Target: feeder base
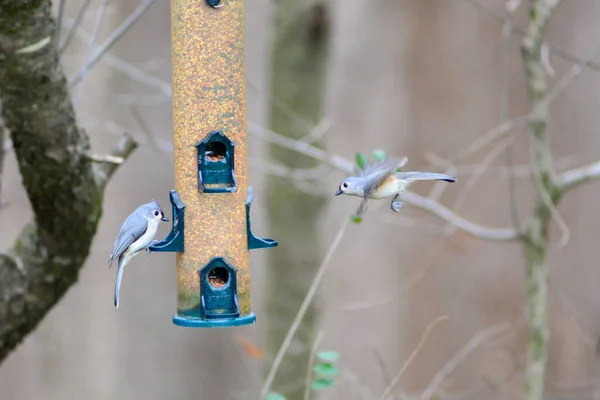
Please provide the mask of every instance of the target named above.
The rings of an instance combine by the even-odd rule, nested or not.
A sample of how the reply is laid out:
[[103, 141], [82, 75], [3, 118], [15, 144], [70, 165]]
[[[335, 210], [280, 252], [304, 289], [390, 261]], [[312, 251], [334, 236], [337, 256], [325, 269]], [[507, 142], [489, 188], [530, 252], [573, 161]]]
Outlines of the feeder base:
[[252, 324], [256, 322], [256, 316], [253, 312], [249, 314], [241, 317], [230, 319], [204, 319], [174, 315], [173, 318], [173, 323], [178, 326], [194, 328], [207, 328], [230, 327], [234, 327], [248, 325]]

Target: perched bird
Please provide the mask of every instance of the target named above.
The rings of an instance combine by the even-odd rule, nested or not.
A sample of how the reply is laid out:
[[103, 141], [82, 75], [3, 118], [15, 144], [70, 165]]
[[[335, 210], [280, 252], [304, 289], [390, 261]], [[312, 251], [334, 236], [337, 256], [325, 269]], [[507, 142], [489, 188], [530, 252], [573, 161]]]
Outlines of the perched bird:
[[168, 220], [160, 206], [154, 199], [152, 201], [137, 208], [125, 221], [121, 227], [113, 248], [109, 261], [109, 269], [114, 260], [118, 258], [118, 266], [114, 298], [115, 307], [119, 308], [119, 293], [124, 267], [140, 252], [144, 250], [149, 251], [148, 246], [152, 243], [160, 222]]
[[355, 196], [364, 198], [356, 214], [361, 215], [366, 212], [368, 199], [382, 199], [394, 196], [391, 202], [391, 210], [397, 213], [405, 203], [399, 201], [400, 196], [412, 181], [421, 180], [441, 180], [449, 182], [456, 182], [455, 178], [451, 176], [439, 173], [417, 172], [397, 172], [397, 169], [403, 167], [407, 161], [406, 157], [401, 158], [389, 158], [366, 167], [364, 171], [357, 171], [357, 176], [352, 176], [345, 179], [340, 185], [335, 195], [337, 196], [343, 194]]

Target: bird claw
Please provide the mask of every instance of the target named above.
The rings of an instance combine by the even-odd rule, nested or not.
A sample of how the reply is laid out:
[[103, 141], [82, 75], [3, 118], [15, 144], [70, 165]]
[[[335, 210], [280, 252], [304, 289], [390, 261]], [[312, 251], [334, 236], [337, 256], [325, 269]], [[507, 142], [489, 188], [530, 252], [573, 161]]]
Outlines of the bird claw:
[[391, 204], [391, 210], [397, 213], [401, 210], [400, 209], [404, 206], [404, 203], [399, 201], [392, 201]]
[[152, 259], [151, 255], [151, 251], [150, 247], [154, 245], [154, 244], [158, 242], [158, 240], [153, 240], [146, 248], [147, 254], [149, 259]]

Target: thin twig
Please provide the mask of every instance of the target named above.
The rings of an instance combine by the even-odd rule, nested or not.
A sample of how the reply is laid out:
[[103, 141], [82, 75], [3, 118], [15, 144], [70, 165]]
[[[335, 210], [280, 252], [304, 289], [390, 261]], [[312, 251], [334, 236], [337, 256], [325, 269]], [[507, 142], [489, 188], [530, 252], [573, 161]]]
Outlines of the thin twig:
[[108, 163], [117, 165], [121, 165], [125, 160], [123, 157], [111, 155], [109, 154], [104, 154], [102, 155], [92, 153], [88, 155], [88, 158], [93, 161], [99, 163]]
[[400, 370], [386, 389], [380, 397], [379, 400], [386, 400], [387, 396], [390, 394], [394, 387], [399, 381], [406, 370], [413, 360], [417, 355], [424, 344], [430, 332], [438, 323], [450, 319], [446, 314], [445, 316], [441, 316], [436, 319], [429, 324], [416, 347], [410, 355], [402, 366]]
[[549, 92], [541, 106], [547, 106], [555, 100], [568, 86], [573, 80], [583, 72], [584, 67], [585, 67], [597, 59], [600, 55], [600, 46], [597, 46], [585, 60], [582, 64], [577, 64], [572, 66], [560, 79]]
[[67, 48], [70, 42], [74, 35], [77, 31], [80, 23], [89, 7], [91, 0], [84, 0], [84, 1], [76, 16], [67, 33], [60, 42], [58, 49], [61, 53]]
[[409, 290], [421, 281], [421, 280], [435, 263], [439, 256], [443, 254], [447, 247], [446, 234], [443, 239], [431, 246], [428, 251], [418, 255], [413, 262], [409, 262], [410, 265], [419, 265], [420, 267], [415, 274], [411, 275], [408, 279], [403, 281], [401, 285], [392, 293], [382, 300], [375, 302], [371, 302], [367, 304], [362, 304], [348, 305], [336, 308], [336, 311], [353, 311], [370, 309], [384, 305], [397, 300], [404, 292]]
[[60, 0], [59, 7], [56, 24], [55, 38], [56, 38], [60, 37], [60, 33], [64, 16], [64, 12], [66, 3], [66, 0]]
[[[465, 164], [453, 166], [451, 162], [433, 153], [429, 152], [425, 154], [425, 160], [435, 168], [445, 168], [454, 167], [452, 175], [458, 177], [465, 176], [469, 176], [475, 173], [478, 169], [479, 163]], [[508, 177], [511, 173], [516, 178], [532, 177], [534, 171], [530, 163], [527, 164], [515, 165], [509, 170], [509, 168], [505, 166], [499, 166], [488, 169], [488, 173], [493, 173], [501, 176], [502, 177]], [[576, 166], [577, 156], [565, 156], [556, 160], [555, 163], [557, 170], [564, 170]]]
[[299, 139], [300, 140], [311, 144], [323, 139], [324, 136], [329, 132], [330, 132], [333, 125], [331, 121], [328, 118], [324, 117], [311, 129], [310, 129], [308, 133]]
[[362, 399], [367, 400], [372, 400], [375, 396], [367, 386], [360, 381], [356, 374], [351, 371], [349, 366], [341, 364], [340, 367], [340, 377], [351, 387], [357, 392], [361, 394]]
[[[381, 370], [382, 375], [385, 381], [385, 385], [387, 386], [388, 385], [392, 382], [392, 378], [384, 361], [383, 357], [379, 351], [375, 349], [375, 354], [376, 358]], [[392, 400], [394, 398], [392, 394]]]
[[304, 400], [310, 400], [311, 388], [311, 384], [313, 375], [312, 371], [315, 358], [317, 352], [323, 337], [323, 331], [319, 330], [314, 340], [309, 357], [306, 374], [305, 389], [304, 396]]
[[[514, 13], [521, 4], [520, 0], [514, 0], [506, 3], [506, 7], [505, 18], [503, 28], [503, 45], [504, 49], [503, 54], [503, 92], [500, 116], [503, 123], [509, 120], [509, 110], [511, 82], [510, 61], [511, 38], [513, 29], [513, 22], [512, 18]], [[520, 220], [518, 210], [513, 156], [514, 148], [514, 140], [507, 144], [505, 151], [505, 160], [508, 172], [509, 205], [510, 213], [514, 228], [518, 231], [520, 230]]]
[[[506, 149], [508, 145], [514, 141], [514, 138], [510, 137], [502, 141], [489, 152], [482, 160], [474, 174], [469, 178], [457, 197], [451, 209], [454, 214], [458, 213], [469, 195], [474, 188], [481, 177], [486, 172], [493, 161]], [[452, 233], [458, 228], [449, 221], [448, 227], [446, 229], [446, 233], [450, 235]]]
[[519, 237], [520, 233], [510, 228], [491, 228], [476, 224], [455, 214], [448, 208], [434, 201], [407, 190], [402, 195], [404, 202], [420, 208], [455, 226], [464, 232], [470, 235], [481, 239], [485, 239], [493, 241], [511, 241], [515, 240]]
[[89, 64], [86, 69], [80, 71], [73, 77], [69, 79], [68, 86], [71, 88], [78, 84], [85, 76], [87, 70], [92, 68], [115, 43], [124, 35], [128, 32], [128, 31], [150, 7], [156, 0], [144, 0], [127, 18], [118, 28], [114, 30], [111, 34], [94, 53], [89, 60]]
[[[124, 159], [128, 158], [138, 146], [137, 142], [126, 132], [122, 137], [117, 146], [111, 153], [113, 157], [118, 157]], [[94, 166], [95, 178], [101, 188], [105, 185], [120, 165], [117, 163], [99, 163]]]
[[[139, 112], [137, 108], [133, 106], [130, 106], [129, 109], [133, 117], [140, 128], [144, 134], [148, 139], [148, 140], [151, 145], [156, 151], [160, 151], [161, 149], [157, 139], [153, 133], [150, 127], [146, 122], [146, 121]], [[173, 157], [172, 151], [170, 154], [171, 158]]]
[[[110, 0], [103, 0], [96, 21], [92, 35], [92, 38], [89, 47], [88, 54], [84, 63], [84, 65], [81, 71], [82, 81], [86, 76], [90, 66], [91, 60], [95, 47], [96, 43], [105, 14], [107, 8]], [[83, 85], [80, 85], [77, 89], [73, 97], [73, 107], [77, 108], [79, 97], [83, 88]]]
[[[546, 41], [542, 41], [542, 45], [547, 46], [553, 53], [567, 61], [575, 64], [584, 66], [589, 69], [597, 71], [600, 71], [600, 64], [593, 62], [589, 63], [585, 60], [550, 42]], [[461, 0], [468, 3], [483, 13], [499, 21], [504, 21], [504, 16], [475, 0]], [[515, 26], [512, 30], [523, 37], [526, 33], [526, 30]]]
[[504, 136], [518, 127], [525, 125], [532, 120], [532, 114], [528, 114], [506, 121], [504, 121], [499, 124], [486, 133], [475, 140], [468, 146], [463, 151], [459, 152], [455, 159], [460, 160], [467, 158], [492, 142]]
[[558, 178], [558, 180], [564, 190], [569, 190], [589, 181], [594, 180], [600, 178], [600, 161], [598, 161], [593, 163], [576, 168], [565, 172], [561, 174]]
[[[415, 206], [429, 212], [447, 222], [451, 223], [463, 231], [473, 236], [490, 240], [503, 241], [511, 241], [517, 239], [519, 234], [512, 229], [490, 228], [478, 225], [463, 218], [455, 214], [449, 209], [437, 202], [428, 198], [416, 194], [407, 190], [403, 194], [403, 200], [407, 203]], [[292, 150], [311, 157], [349, 174], [353, 173], [353, 163], [337, 155], [328, 153], [307, 143], [288, 138], [273, 132], [265, 128], [249, 122], [248, 125], [248, 132], [255, 136], [288, 149]]]
[[461, 363], [486, 340], [499, 334], [509, 329], [511, 325], [507, 322], [503, 323], [483, 330], [481, 330], [474, 334], [467, 344], [460, 349], [436, 374], [432, 379], [427, 387], [422, 393], [419, 400], [430, 400], [436, 393], [443, 382], [457, 367]]
[[287, 167], [287, 166], [268, 161], [263, 158], [249, 158], [248, 161], [250, 167], [256, 168], [273, 175], [293, 180], [312, 180], [323, 179], [330, 171], [325, 171], [322, 164], [321, 164], [313, 168], [304, 168], [300, 169]]
[[322, 263], [319, 267], [311, 285], [296, 315], [272, 364], [266, 379], [260, 391], [259, 400], [264, 400], [269, 392], [271, 385], [296, 332], [298, 329], [303, 318], [319, 287], [321, 281], [326, 272], [330, 262], [345, 233], [347, 227], [350, 220], [346, 215], [344, 221], [326, 254]]
[[[172, 85], [168, 82], [157, 77], [141, 69], [137, 66], [111, 53], [108, 53], [103, 56], [103, 61], [108, 65], [116, 69], [131, 79], [161, 92], [165, 96], [169, 98], [172, 96]], [[76, 33], [78, 38], [88, 44], [91, 39], [91, 35], [83, 29], [78, 29]], [[76, 26], [74, 21], [68, 20], [64, 24], [70, 27]]]

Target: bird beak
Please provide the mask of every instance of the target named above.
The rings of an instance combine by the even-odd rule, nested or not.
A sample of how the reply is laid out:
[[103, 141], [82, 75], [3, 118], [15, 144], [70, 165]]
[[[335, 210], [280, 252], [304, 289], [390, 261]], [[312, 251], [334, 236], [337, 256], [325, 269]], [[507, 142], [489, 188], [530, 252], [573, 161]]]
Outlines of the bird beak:
[[343, 192], [339, 189], [338, 189], [335, 194], [335, 196], [338, 196], [342, 194]]
[[169, 219], [163, 216], [161, 219], [161, 221], [168, 222], [169, 220]]

